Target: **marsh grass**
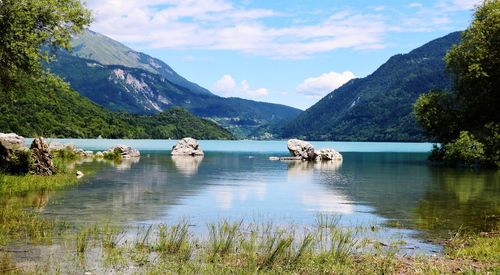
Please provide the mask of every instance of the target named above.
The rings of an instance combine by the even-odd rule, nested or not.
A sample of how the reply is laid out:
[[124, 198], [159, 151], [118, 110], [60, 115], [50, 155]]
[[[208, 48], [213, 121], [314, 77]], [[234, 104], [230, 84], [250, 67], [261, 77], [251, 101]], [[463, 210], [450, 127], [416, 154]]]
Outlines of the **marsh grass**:
[[208, 242], [207, 253], [209, 261], [212, 262], [219, 258], [223, 258], [228, 253], [232, 252], [242, 235], [241, 228], [243, 221], [235, 222], [231, 222], [227, 220], [223, 220], [217, 224], [213, 223], [208, 225]]
[[187, 221], [183, 221], [178, 224], [173, 226], [161, 225], [159, 227], [156, 245], [154, 246], [156, 251], [163, 255], [178, 255], [182, 259], [186, 260], [190, 258], [193, 248], [192, 242], [190, 238], [189, 225]]
[[[289, 226], [277, 226], [272, 223], [259, 224], [225, 220], [208, 225], [207, 235], [198, 239], [189, 232], [189, 223], [185, 220], [173, 225], [160, 225], [139, 228], [134, 239], [130, 243], [123, 239], [125, 230], [108, 222], [89, 226], [76, 230], [70, 227], [75, 245], [71, 247], [72, 252], [86, 257], [95, 260], [94, 267], [96, 273], [110, 273], [163, 274], [167, 273], [194, 274], [383, 274], [401, 273], [406, 274], [479, 273], [498, 272], [500, 264], [498, 257], [500, 243], [498, 235], [478, 236], [462, 233], [453, 237], [447, 245], [449, 250], [445, 257], [414, 256], [410, 257], [398, 255], [399, 242], [383, 246], [377, 241], [366, 240], [360, 237], [359, 232], [371, 232], [370, 228], [343, 228], [338, 225], [339, 218], [325, 218], [322, 222], [310, 227], [299, 230]], [[34, 270], [23, 270], [18, 273], [75, 273], [74, 269], [52, 269], [60, 266], [68, 260], [48, 257], [50, 264], [36, 263], [42, 269]], [[8, 256], [0, 250], [0, 268], [16, 268]], [[72, 266], [85, 268], [80, 261]], [[76, 261], [82, 257], [73, 257]], [[372, 247], [368, 250], [363, 248]]]

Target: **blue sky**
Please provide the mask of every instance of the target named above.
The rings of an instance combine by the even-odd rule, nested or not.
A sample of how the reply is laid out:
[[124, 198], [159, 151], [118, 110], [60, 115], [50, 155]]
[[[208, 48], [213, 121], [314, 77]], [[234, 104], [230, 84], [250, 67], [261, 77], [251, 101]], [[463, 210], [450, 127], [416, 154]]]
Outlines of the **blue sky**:
[[471, 21], [474, 5], [480, 1], [474, 0], [393, 1], [354, 1], [242, 0], [238, 1], [222, 0], [89, 0], [88, 5], [94, 12], [95, 21], [90, 28], [111, 37], [133, 48], [163, 60], [181, 75], [221, 96], [236, 96], [261, 101], [280, 103], [303, 109], [308, 108], [322, 97], [352, 78], [365, 76], [371, 73], [392, 55], [407, 52], [431, 40], [455, 31], [465, 29]]

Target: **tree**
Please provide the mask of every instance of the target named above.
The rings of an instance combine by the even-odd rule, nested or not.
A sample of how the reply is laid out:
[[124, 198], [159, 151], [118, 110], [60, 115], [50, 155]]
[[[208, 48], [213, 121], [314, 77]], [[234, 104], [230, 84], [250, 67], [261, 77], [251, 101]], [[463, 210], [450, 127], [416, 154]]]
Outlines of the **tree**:
[[477, 6], [471, 25], [463, 32], [461, 42], [453, 47], [447, 54], [445, 58], [448, 69], [455, 78], [455, 90], [452, 94], [441, 91], [432, 91], [419, 97], [414, 106], [414, 110], [418, 121], [426, 130], [429, 135], [441, 143], [441, 147], [436, 147], [431, 157], [466, 164], [485, 162], [493, 165], [500, 166], [500, 113], [498, 109], [500, 105], [500, 0], [485, 0], [481, 5]]
[[452, 72], [455, 77], [455, 83], [458, 98], [465, 114], [463, 122], [465, 127], [471, 130], [479, 128], [490, 122], [500, 122], [500, 113], [498, 109], [500, 105], [500, 1], [496, 0], [487, 0], [481, 5], [476, 8], [474, 19], [468, 29], [463, 32], [461, 43], [453, 47], [447, 54], [445, 58], [448, 69]]
[[[0, 0], [0, 89], [9, 91], [15, 83], [16, 78], [23, 74], [30, 76], [36, 75], [42, 71], [41, 60], [49, 60], [49, 50], [57, 48], [70, 49], [71, 34], [80, 32], [91, 23], [91, 12], [85, 8], [79, 0]], [[42, 44], [47, 46], [42, 49]]]

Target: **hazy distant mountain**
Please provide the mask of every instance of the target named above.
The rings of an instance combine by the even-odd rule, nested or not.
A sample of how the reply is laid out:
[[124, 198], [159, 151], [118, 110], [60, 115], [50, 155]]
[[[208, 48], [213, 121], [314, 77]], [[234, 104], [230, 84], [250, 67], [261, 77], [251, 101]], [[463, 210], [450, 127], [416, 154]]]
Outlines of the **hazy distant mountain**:
[[288, 120], [298, 115], [301, 110], [283, 105], [259, 102], [237, 98], [226, 98], [220, 97], [178, 75], [174, 70], [162, 61], [131, 49], [118, 42], [98, 33], [88, 31], [73, 40], [74, 48], [71, 53], [61, 52], [58, 56], [58, 60], [47, 65], [51, 71], [60, 76], [70, 83], [73, 88], [96, 103], [114, 111], [122, 111], [141, 114], [150, 114], [165, 111], [175, 106], [179, 106], [186, 109], [195, 115], [213, 120], [231, 131], [240, 137], [259, 137], [272, 125]]
[[460, 32], [454, 32], [443, 37], [432, 41], [406, 54], [399, 54], [392, 57], [369, 76], [358, 79], [354, 79], [332, 92], [294, 119], [288, 122], [282, 129], [282, 137], [301, 137], [311, 140], [360, 140], [383, 141], [420, 141], [425, 140], [424, 131], [417, 125], [411, 108], [419, 95], [428, 91], [433, 88], [452, 89], [452, 80], [445, 70], [443, 58], [448, 50], [460, 40]]

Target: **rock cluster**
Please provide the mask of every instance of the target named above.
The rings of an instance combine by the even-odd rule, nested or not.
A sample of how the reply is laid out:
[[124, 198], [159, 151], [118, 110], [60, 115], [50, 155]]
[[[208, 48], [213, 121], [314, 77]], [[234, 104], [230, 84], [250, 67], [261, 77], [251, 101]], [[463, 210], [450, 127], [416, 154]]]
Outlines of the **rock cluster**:
[[312, 161], [310, 160], [322, 161], [335, 160], [339, 161], [342, 160], [342, 155], [335, 150], [334, 149], [326, 148], [318, 150], [314, 149], [313, 145], [305, 141], [296, 139], [292, 139], [287, 142], [288, 149], [292, 157], [297, 157], [303, 160]]
[[108, 154], [114, 154], [118, 153], [121, 157], [123, 159], [137, 158], [140, 157], [140, 153], [137, 149], [133, 149], [131, 146], [125, 145], [118, 145], [116, 146], [111, 148], [104, 152], [102, 152], [103, 156], [105, 156]]
[[177, 144], [172, 147], [172, 152], [170, 153], [174, 156], [203, 156], [204, 154], [196, 139], [191, 138], [187, 137], [189, 138], [184, 138], [180, 140]]
[[31, 145], [30, 150], [33, 163], [31, 166], [30, 172], [37, 175], [41, 175], [48, 176], [57, 173], [52, 160], [52, 155], [49, 153], [48, 146], [41, 137], [39, 137], [34, 139]]

